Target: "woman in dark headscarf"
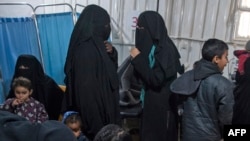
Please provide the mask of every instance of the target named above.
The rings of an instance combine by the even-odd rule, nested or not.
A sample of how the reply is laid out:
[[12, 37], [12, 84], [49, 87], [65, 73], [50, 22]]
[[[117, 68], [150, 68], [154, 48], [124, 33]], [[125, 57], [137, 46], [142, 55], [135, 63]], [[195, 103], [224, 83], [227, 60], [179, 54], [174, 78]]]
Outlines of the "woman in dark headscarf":
[[234, 90], [235, 105], [234, 106], [233, 118], [232, 123], [235, 124], [250, 124], [250, 107], [249, 109], [250, 103], [250, 82], [250, 58], [247, 58], [244, 64], [244, 74], [240, 75], [238, 71], [237, 70], [236, 81], [236, 86]]
[[120, 122], [119, 107], [119, 96], [118, 91], [119, 87], [118, 76], [116, 72], [117, 68], [117, 52], [114, 47], [107, 43], [111, 31], [110, 24], [110, 18], [106, 10], [96, 5], [88, 5], [82, 12], [74, 28], [71, 38], [64, 70], [66, 75], [65, 81], [66, 85], [66, 96], [65, 98], [66, 110], [74, 110], [79, 112], [81, 116], [84, 127], [83, 130], [88, 138], [93, 139], [96, 133], [104, 126], [110, 123], [118, 124]]
[[[32, 97], [33, 97], [40, 102], [43, 103], [48, 114], [50, 120], [58, 120], [59, 116], [61, 112], [61, 107], [64, 93], [53, 79], [44, 73], [41, 63], [39, 62], [35, 56], [31, 55], [20, 55], [17, 60], [16, 63], [14, 75], [12, 81], [16, 78], [20, 76], [26, 77], [27, 78], [31, 81], [33, 89]], [[11, 98], [16, 96], [15, 95], [13, 89], [11, 89], [7, 98]]]
[[134, 67], [135, 71], [143, 83], [143, 88], [141, 92], [141, 98], [143, 106], [141, 137], [142, 141], [177, 141], [177, 124], [176, 109], [174, 95], [171, 94], [169, 87], [171, 83], [177, 76], [177, 72], [181, 72], [180, 70], [181, 66], [179, 60], [180, 56], [176, 47], [168, 35], [163, 18], [157, 12], [151, 11], [146, 11], [141, 13], [138, 19], [137, 27], [136, 32], [136, 48], [132, 48], [130, 53], [133, 58], [131, 62]]

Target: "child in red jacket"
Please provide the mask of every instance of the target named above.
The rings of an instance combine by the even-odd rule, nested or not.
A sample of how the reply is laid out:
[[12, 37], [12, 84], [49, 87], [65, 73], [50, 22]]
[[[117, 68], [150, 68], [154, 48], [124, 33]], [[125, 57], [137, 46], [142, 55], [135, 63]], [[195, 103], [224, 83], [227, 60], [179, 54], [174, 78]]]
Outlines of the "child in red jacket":
[[235, 49], [234, 54], [238, 59], [238, 68], [237, 70], [240, 75], [243, 75], [244, 73], [244, 64], [247, 58], [250, 57], [250, 40], [246, 43], [245, 48], [245, 50], [236, 50]]

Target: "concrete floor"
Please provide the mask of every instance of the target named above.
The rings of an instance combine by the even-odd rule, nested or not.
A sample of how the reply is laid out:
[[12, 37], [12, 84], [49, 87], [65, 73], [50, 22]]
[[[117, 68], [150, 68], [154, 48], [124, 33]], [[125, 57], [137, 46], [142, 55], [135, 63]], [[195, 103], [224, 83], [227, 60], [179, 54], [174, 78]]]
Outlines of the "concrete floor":
[[136, 118], [125, 118], [127, 119], [123, 119], [123, 125], [122, 125], [124, 129], [128, 131], [129, 132], [131, 136], [133, 141], [140, 141], [139, 135], [140, 119]]
[[[126, 130], [131, 134], [132, 138], [133, 141], [140, 141], [139, 133], [140, 131], [139, 132], [140, 126], [140, 119], [138, 118], [125, 118], [127, 119], [123, 119], [123, 125], [122, 125], [125, 130]], [[181, 141], [181, 136], [180, 136], [178, 137], [178, 141]], [[178, 134], [180, 135], [180, 131], [179, 129], [178, 131], [179, 132]], [[180, 125], [179, 128], [180, 129]]]

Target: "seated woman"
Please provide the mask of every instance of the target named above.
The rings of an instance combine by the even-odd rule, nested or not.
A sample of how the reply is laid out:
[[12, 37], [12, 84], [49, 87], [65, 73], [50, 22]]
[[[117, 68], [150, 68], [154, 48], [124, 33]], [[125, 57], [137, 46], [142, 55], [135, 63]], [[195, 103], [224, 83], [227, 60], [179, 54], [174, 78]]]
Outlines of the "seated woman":
[[[33, 92], [32, 97], [40, 102], [44, 105], [47, 112], [50, 120], [58, 120], [59, 116], [61, 112], [61, 108], [63, 96], [64, 93], [53, 79], [44, 73], [43, 69], [41, 64], [35, 56], [31, 55], [20, 55], [17, 60], [15, 67], [15, 70], [12, 81], [16, 78], [20, 76], [28, 78], [31, 82], [33, 86]], [[9, 93], [7, 97], [7, 98], [11, 98], [15, 97], [14, 90], [10, 89]]]

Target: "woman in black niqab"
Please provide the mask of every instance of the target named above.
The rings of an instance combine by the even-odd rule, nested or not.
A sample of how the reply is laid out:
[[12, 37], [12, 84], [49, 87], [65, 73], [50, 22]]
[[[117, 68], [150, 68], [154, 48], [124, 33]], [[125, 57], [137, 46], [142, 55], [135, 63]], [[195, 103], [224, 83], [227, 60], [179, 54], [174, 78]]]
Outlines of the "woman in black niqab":
[[141, 141], [168, 141], [177, 141], [177, 126], [176, 101], [174, 95], [172, 95], [169, 88], [172, 81], [176, 79], [177, 75], [177, 72], [182, 73], [180, 62], [179, 60], [180, 56], [176, 47], [168, 35], [166, 27], [163, 19], [159, 13], [152, 11], [145, 11], [139, 15], [136, 32], [136, 48], [132, 48], [130, 53], [133, 58], [131, 62], [134, 67], [135, 71], [143, 83], [143, 88], [141, 94], [141, 98], [143, 105], [141, 136]]
[[[32, 97], [44, 104], [46, 110], [49, 116], [50, 121], [51, 120], [58, 120], [61, 112], [61, 109], [62, 101], [64, 93], [53, 79], [44, 73], [43, 69], [41, 64], [35, 56], [31, 55], [20, 55], [17, 60], [16, 62], [14, 75], [13, 76], [12, 81], [16, 78], [20, 76], [22, 76], [28, 78], [32, 83], [33, 90]], [[10, 89], [9, 95], [6, 97], [8, 98], [16, 97], [15, 96], [13, 89]]]
[[110, 18], [106, 10], [96, 5], [88, 5], [82, 12], [76, 24], [72, 33], [67, 56], [64, 70], [66, 75], [65, 81], [66, 85], [66, 95], [64, 101], [64, 111], [69, 110], [75, 110], [79, 112], [81, 116], [83, 124], [83, 130], [89, 139], [93, 139], [96, 133], [104, 126], [111, 123], [118, 124], [120, 123], [119, 108], [118, 77], [116, 72], [117, 66], [117, 52], [113, 46], [112, 51], [107, 53], [105, 43], [109, 36], [111, 30], [110, 27]]
[[[137, 27], [136, 32], [136, 46], [144, 56], [144, 57], [148, 57], [148, 55], [150, 52], [152, 45], [156, 45], [157, 49], [156, 50], [159, 55], [156, 56], [160, 62], [164, 70], [166, 76], [171, 76], [176, 73], [176, 71], [180, 73], [181, 75], [184, 71], [183, 68], [180, 64], [180, 60], [179, 62], [180, 57], [179, 53], [175, 45], [168, 35], [167, 28], [166, 29], [165, 23], [161, 15], [156, 12], [152, 11], [146, 11], [141, 14], [138, 19]], [[160, 51], [158, 50], [161, 49]]]

